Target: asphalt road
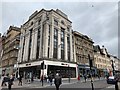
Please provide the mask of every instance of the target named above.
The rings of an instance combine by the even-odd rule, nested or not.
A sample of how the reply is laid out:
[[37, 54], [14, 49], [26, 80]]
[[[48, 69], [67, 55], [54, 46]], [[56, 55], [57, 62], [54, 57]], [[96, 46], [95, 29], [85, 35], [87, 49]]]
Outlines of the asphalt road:
[[[89, 81], [85, 82], [87, 83], [82, 82], [78, 82], [73, 84], [68, 84], [62, 85], [60, 86], [60, 90], [68, 90], [66, 89], [72, 90], [76, 90], [74, 89], [79, 90], [92, 90], [91, 87], [91, 82]], [[107, 84], [105, 80], [101, 80], [99, 81], [95, 81], [94, 84], [94, 90], [100, 90], [112, 85], [108, 84]], [[10, 90], [55, 90], [55, 86], [53, 85], [54, 86], [50, 86], [42, 88], [17, 88], [19, 89], [16, 88]], [[4, 90], [9, 90], [7, 89], [1, 89]], [[112, 89], [111, 88], [111, 90], [112, 90]]]
[[[86, 88], [90, 89], [91, 87], [91, 82], [89, 81], [85, 83], [83, 81], [82, 83], [80, 82], [74, 84], [66, 85], [61, 85], [60, 89], [61, 88]], [[99, 80], [101, 81], [97, 81], [93, 82], [93, 84], [94, 88], [99, 89], [105, 88], [111, 85], [109, 84], [107, 84], [105, 80]], [[48, 88], [54, 88], [54, 86], [49, 86], [51, 87], [45, 87]]]

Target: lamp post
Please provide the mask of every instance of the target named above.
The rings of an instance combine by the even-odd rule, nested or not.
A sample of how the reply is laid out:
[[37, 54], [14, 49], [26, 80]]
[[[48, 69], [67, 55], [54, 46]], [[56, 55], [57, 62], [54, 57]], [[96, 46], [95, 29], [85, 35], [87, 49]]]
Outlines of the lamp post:
[[41, 64], [41, 71], [42, 75], [41, 77], [42, 87], [44, 85], [44, 81], [43, 83], [44, 77], [44, 60]]
[[[19, 75], [19, 66], [18, 59], [17, 60], [16, 64], [17, 72], [15, 73], [18, 73], [17, 76], [18, 79]], [[20, 47], [19, 46], [15, 46], [13, 47], [19, 51]], [[18, 58], [18, 56], [16, 57]]]
[[[112, 60], [111, 59], [112, 63], [113, 75], [115, 78], [115, 72], [114, 65], [114, 61]], [[115, 90], [119, 90], [118, 85], [118, 80], [116, 80], [115, 85]]]
[[70, 84], [70, 77], [71, 77], [69, 65], [68, 66], [68, 70], [69, 76], [68, 80]]
[[115, 74], [114, 63], [113, 59], [112, 61], [111, 59], [112, 65], [113, 73], [113, 77]]
[[93, 64], [91, 58], [90, 60], [90, 55], [88, 54], [89, 63], [90, 69], [91, 81], [92, 90], [94, 90], [93, 82], [92, 71]]

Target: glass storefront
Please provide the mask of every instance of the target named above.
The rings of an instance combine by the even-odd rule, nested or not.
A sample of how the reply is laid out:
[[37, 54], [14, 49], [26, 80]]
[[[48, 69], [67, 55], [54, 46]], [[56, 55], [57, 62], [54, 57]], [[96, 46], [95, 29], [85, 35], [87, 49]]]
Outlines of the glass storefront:
[[20, 74], [25, 78], [27, 78], [28, 75], [30, 75], [35, 78], [38, 79], [40, 79], [40, 72], [41, 74], [40, 66], [31, 66], [33, 67], [28, 67], [20, 68], [19, 70], [19, 74]]
[[75, 78], [76, 76], [76, 68], [72, 67], [68, 67], [56, 66], [48, 65], [48, 70], [47, 74], [48, 72], [48, 76], [51, 72], [54, 76], [56, 73], [60, 73], [63, 79], [64, 78], [68, 78], [70, 74], [71, 79], [72, 78]]

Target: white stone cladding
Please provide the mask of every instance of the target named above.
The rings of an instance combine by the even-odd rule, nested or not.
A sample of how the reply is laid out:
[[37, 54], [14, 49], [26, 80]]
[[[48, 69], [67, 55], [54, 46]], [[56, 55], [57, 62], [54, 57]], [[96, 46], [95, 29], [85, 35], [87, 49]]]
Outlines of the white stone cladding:
[[[73, 62], [74, 62], [73, 55], [72, 38], [72, 22], [58, 13], [53, 10], [50, 11], [44, 10], [38, 13], [37, 12], [33, 14], [26, 23], [22, 26], [22, 30], [21, 33], [24, 37], [20, 40], [20, 44], [21, 48], [19, 52], [19, 62], [23, 63], [19, 65], [20, 68], [27, 67], [36, 66], [41, 64], [41, 61], [45, 60], [47, 57], [46, 63], [45, 61], [46, 67], [47, 68], [49, 64], [50, 65], [60, 66], [67, 67], [60, 64], [64, 62], [65, 62], [71, 66], [68, 67], [72, 67], [76, 68], [76, 64], [70, 63]], [[53, 57], [54, 51], [54, 33], [55, 27], [58, 31], [57, 40], [57, 54], [56, 58]], [[70, 38], [70, 52], [70, 60], [68, 60], [68, 42], [67, 38], [69, 34]], [[40, 37], [39, 51], [38, 48], [37, 47], [38, 43], [38, 29], [40, 29], [39, 34], [40, 32]], [[62, 48], [60, 43], [64, 43], [64, 55], [61, 55]], [[61, 35], [62, 29], [63, 27], [64, 35], [64, 41], [62, 42]], [[29, 53], [30, 35], [30, 30], [32, 30], [31, 37], [31, 48]], [[58, 25], [55, 25], [55, 18], [58, 22]], [[50, 43], [48, 46], [48, 42], [49, 36], [50, 34]], [[27, 66], [25, 65], [29, 63], [31, 63], [30, 66]], [[47, 70], [46, 68], [45, 70], [45, 74], [47, 74]], [[23, 46], [24, 41], [25, 38], [25, 45]], [[62, 57], [60, 56], [64, 56], [64, 58], [62, 61]], [[37, 56], [38, 52], [39, 52], [39, 56]], [[50, 28], [50, 32], [49, 34], [49, 30]], [[23, 49], [23, 48], [24, 46], [24, 52]], [[22, 57], [22, 52], [23, 54], [23, 56]], [[69, 27], [69, 32], [68, 30]], [[77, 74], [77, 69], [76, 72]], [[49, 47], [49, 51], [48, 49]], [[30, 56], [29, 54], [30, 52]]]

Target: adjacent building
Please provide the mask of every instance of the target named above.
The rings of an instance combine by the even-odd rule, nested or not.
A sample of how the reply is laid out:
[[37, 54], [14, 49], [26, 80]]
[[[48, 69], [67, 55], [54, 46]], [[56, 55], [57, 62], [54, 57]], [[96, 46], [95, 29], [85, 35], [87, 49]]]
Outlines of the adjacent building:
[[89, 75], [90, 73], [89, 61], [88, 54], [90, 55], [90, 59], [92, 59], [93, 67], [93, 74], [97, 73], [96, 72], [96, 68], [93, 66], [95, 66], [94, 63], [94, 54], [93, 43], [94, 43], [92, 39], [87, 36], [80, 33], [76, 31], [73, 31], [73, 39], [74, 43], [73, 41], [74, 45], [74, 59], [78, 65], [78, 71], [80, 75], [85, 75], [83, 74]]
[[0, 78], [2, 74], [2, 62], [1, 64], [2, 58], [2, 51], [3, 53], [2, 46], [2, 36], [0, 32]]
[[107, 49], [103, 46], [102, 45], [102, 50], [99, 45], [95, 45], [97, 46], [94, 46], [94, 56], [95, 66], [96, 66], [98, 70], [97, 71], [98, 74], [102, 76], [105, 76], [109, 74], [112, 74], [112, 69], [110, 56], [107, 51]]
[[7, 73], [11, 74], [15, 73], [14, 66], [17, 62], [18, 53], [18, 49], [20, 38], [20, 28], [14, 26], [10, 26], [8, 30], [7, 31], [6, 35], [3, 35], [2, 38], [2, 46], [3, 50], [2, 57], [2, 70], [3, 74], [7, 74]]
[[[48, 10], [43, 9], [39, 11], [35, 11], [29, 18], [27, 22], [22, 25], [21, 29], [20, 48], [18, 56], [19, 68], [19, 72], [25, 77], [28, 75], [33, 76], [37, 78], [40, 78], [40, 75], [44, 75], [46, 76], [53, 72], [54, 76], [56, 72], [62, 73], [61, 74], [64, 79], [65, 78], [69, 77], [68, 73], [69, 75], [70, 73], [70, 77], [74, 78], [77, 77], [77, 66], [74, 61], [73, 56], [72, 37], [72, 22], [69, 20], [67, 15], [58, 9], [56, 10], [52, 10], [54, 9]], [[44, 63], [44, 70], [41, 70], [41, 63]]]
[[117, 56], [110, 55], [111, 61], [112, 66], [111, 64], [112, 68], [113, 71], [111, 72], [115, 71], [113, 72], [116, 73], [120, 71], [119, 68], [119, 64], [120, 66], [119, 62], [120, 63], [118, 58], [117, 57]]

